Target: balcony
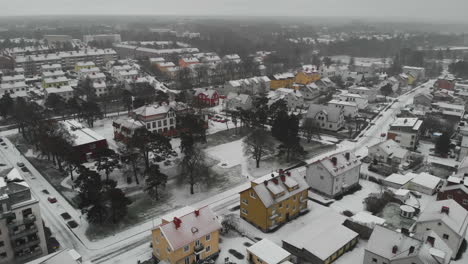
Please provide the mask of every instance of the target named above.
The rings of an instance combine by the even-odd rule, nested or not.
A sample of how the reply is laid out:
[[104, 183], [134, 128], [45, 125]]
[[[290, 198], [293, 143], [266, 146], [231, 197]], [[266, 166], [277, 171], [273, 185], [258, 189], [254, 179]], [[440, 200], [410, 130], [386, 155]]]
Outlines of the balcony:
[[26, 243], [21, 244], [17, 244], [12, 241], [12, 247], [13, 247], [15, 251], [19, 251], [23, 249], [25, 249], [32, 246], [39, 244], [40, 242], [39, 238], [34, 239], [36, 240], [27, 241]]
[[43, 253], [40, 247], [36, 247], [38, 248], [36, 250], [25, 253], [22, 253], [21, 256], [16, 256], [15, 259], [16, 262], [23, 262], [30, 259], [40, 256]]
[[10, 236], [11, 240], [14, 240], [20, 238], [24, 236], [30, 235], [38, 232], [38, 230], [36, 226], [32, 226], [31, 228], [26, 228], [26, 229], [14, 232], [15, 231], [10, 231]]
[[201, 253], [204, 249], [204, 245], [200, 243], [199, 245], [195, 245], [194, 249], [194, 253], [197, 254]]
[[36, 221], [36, 219], [35, 215], [31, 213], [32, 214], [30, 214], [26, 216], [24, 216], [23, 221], [25, 223], [32, 223]]

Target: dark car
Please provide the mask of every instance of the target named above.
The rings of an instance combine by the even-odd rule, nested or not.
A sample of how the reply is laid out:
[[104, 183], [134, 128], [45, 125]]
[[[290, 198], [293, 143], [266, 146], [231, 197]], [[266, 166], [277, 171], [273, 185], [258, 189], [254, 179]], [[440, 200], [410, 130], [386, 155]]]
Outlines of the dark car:
[[67, 224], [70, 228], [74, 228], [78, 227], [78, 223], [76, 221], [72, 220], [70, 221], [68, 221]]
[[48, 190], [44, 189], [41, 191], [45, 194], [50, 194]]
[[54, 197], [48, 197], [48, 201], [53, 204], [54, 203], [58, 202], [56, 201], [58, 200]]
[[61, 216], [64, 220], [68, 220], [72, 218], [71, 217], [67, 212], [63, 213], [62, 212]]
[[4, 142], [3, 141], [0, 145], [5, 146], [6, 146], [6, 143]]
[[18, 162], [16, 163], [18, 167], [24, 167], [25, 165], [25, 164], [21, 162]]
[[24, 172], [30, 172], [28, 168], [26, 167], [21, 167], [21, 170]]
[[60, 244], [56, 238], [54, 237], [50, 237], [48, 241], [48, 243], [49, 247], [53, 249], [54, 250], [56, 250], [60, 248]]

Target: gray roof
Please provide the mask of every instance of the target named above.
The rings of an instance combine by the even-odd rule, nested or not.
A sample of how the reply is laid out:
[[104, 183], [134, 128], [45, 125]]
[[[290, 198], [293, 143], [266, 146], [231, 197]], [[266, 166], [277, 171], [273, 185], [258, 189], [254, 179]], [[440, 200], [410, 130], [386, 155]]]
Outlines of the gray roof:
[[309, 118], [314, 118], [321, 112], [322, 112], [327, 116], [327, 120], [330, 122], [338, 122], [340, 118], [341, 115], [343, 115], [343, 110], [334, 106], [322, 105], [314, 104], [310, 104], [309, 107], [307, 114], [308, 119]]
[[[418, 223], [424, 222], [439, 221], [444, 223], [451, 229], [456, 233], [462, 236], [465, 234], [468, 226], [468, 211], [452, 199], [437, 201], [430, 203], [422, 212], [417, 222]], [[441, 212], [441, 207], [445, 206], [449, 208], [449, 213], [447, 214]]]

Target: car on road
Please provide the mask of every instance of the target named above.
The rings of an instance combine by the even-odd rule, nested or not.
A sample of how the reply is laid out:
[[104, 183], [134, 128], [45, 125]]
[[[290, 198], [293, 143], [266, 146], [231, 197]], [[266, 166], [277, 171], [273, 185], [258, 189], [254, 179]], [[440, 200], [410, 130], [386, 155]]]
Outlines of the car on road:
[[60, 248], [60, 244], [56, 238], [54, 237], [50, 237], [48, 240], [48, 246], [54, 250], [56, 250]]
[[56, 201], [58, 200], [54, 197], [48, 197], [48, 201], [53, 204], [54, 203], [58, 202]]
[[48, 190], [44, 189], [43, 188], [42, 193], [46, 194], [50, 194]]
[[25, 165], [25, 164], [21, 162], [18, 162], [16, 163], [18, 167], [24, 167]]
[[62, 212], [61, 216], [64, 220], [68, 220], [72, 218], [71, 217], [67, 212], [63, 213]]
[[0, 142], [3, 142], [3, 140], [4, 139], [0, 138]]
[[70, 228], [74, 228], [78, 227], [78, 223], [76, 221], [72, 220], [70, 221], [68, 221], [67, 224]]
[[6, 146], [6, 143], [4, 142], [3, 141], [0, 145], [5, 146]]
[[24, 172], [30, 172], [28, 168], [26, 167], [21, 167], [21, 170]]

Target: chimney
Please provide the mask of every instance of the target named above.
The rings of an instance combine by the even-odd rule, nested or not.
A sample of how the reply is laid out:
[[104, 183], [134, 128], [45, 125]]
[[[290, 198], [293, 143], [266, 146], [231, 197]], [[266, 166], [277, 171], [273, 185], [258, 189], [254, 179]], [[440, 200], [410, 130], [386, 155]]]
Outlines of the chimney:
[[428, 236], [426, 242], [429, 243], [433, 248], [435, 243], [435, 238], [431, 236]]
[[180, 226], [182, 222], [179, 218], [175, 217], [174, 217], [173, 221], [176, 229], [178, 229]]
[[280, 177], [282, 182], [285, 182], [286, 178], [286, 176], [285, 175], [281, 175]]
[[334, 167], [335, 166], [336, 168], [337, 164], [337, 158], [336, 157], [332, 157], [331, 160], [331, 161]]
[[200, 214], [200, 211], [199, 210], [195, 210], [194, 213], [197, 218]]
[[268, 185], [268, 181], [265, 180], [264, 183], [265, 187], [266, 186]]
[[412, 254], [414, 252], [415, 248], [414, 246], [410, 246], [408, 255]]
[[278, 179], [274, 178], [276, 179], [273, 179], [273, 181], [277, 186], [278, 184]]
[[447, 206], [442, 206], [441, 211], [441, 213], [445, 213], [445, 214], [449, 215], [449, 207]]
[[397, 253], [398, 249], [398, 248], [396, 245], [392, 247], [392, 253], [395, 254]]
[[284, 170], [283, 169], [279, 169], [279, 174], [282, 175], [284, 174]]
[[289, 172], [286, 172], [287, 177], [288, 176], [291, 176], [291, 172], [287, 171]]
[[346, 160], [349, 161], [350, 159], [350, 153], [348, 152], [346, 152], [345, 155]]
[[404, 235], [409, 236], [409, 230], [406, 228], [401, 228], [401, 233]]

